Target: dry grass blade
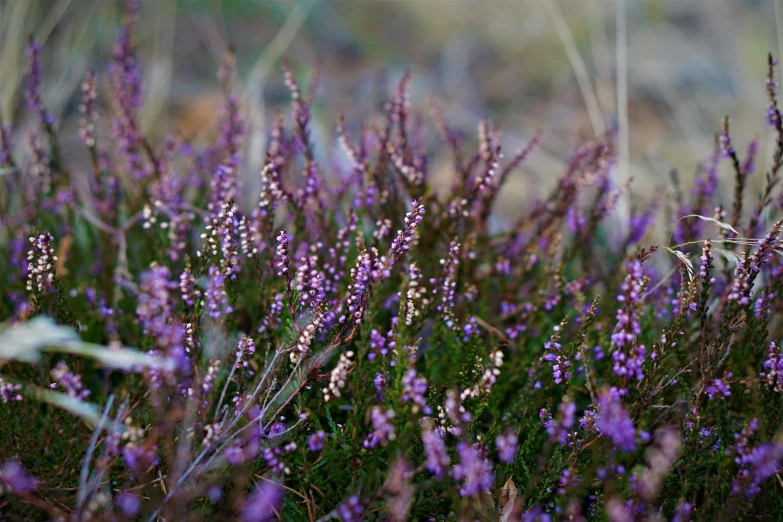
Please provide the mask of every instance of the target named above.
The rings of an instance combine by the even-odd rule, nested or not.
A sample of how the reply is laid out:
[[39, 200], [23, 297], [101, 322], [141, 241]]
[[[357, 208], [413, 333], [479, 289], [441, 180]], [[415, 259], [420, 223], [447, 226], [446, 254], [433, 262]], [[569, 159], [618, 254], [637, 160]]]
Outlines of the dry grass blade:
[[710, 217], [700, 215], [696, 214], [690, 214], [681, 217], [675, 224], [682, 220], [687, 218], [694, 217], [704, 221], [712, 222], [721, 228], [732, 232], [738, 236], [741, 234], [733, 227], [729, 224]]
[[573, 35], [558, 5], [552, 0], [544, 0], [544, 4], [567, 54], [571, 66], [573, 70], [589, 116], [593, 130], [596, 136], [602, 135], [606, 130], [601, 114], [600, 106], [597, 97], [590, 80], [586, 65], [578, 49]]

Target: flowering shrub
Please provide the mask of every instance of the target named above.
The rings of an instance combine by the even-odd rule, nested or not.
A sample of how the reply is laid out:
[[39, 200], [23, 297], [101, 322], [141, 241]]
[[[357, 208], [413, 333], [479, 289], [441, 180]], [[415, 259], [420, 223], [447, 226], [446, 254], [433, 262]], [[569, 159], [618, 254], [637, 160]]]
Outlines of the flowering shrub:
[[[778, 187], [783, 156], [783, 127], [770, 57], [767, 120], [777, 139], [762, 194], [748, 209], [743, 189], [757, 162], [758, 142], [751, 142], [743, 158], [733, 147], [727, 120], [690, 193], [678, 188], [670, 207], [675, 219], [654, 218], [655, 209], [631, 215], [625, 227], [606, 228], [627, 186], [613, 186], [614, 135], [603, 135], [576, 150], [551, 194], [515, 223], [499, 231], [489, 225], [496, 199], [509, 175], [534, 152], [538, 138], [504, 159], [499, 130], [485, 120], [478, 125], [478, 148], [450, 128], [444, 115], [433, 107], [433, 123], [453, 158], [453, 185], [438, 195], [431, 182], [420, 120], [409, 107], [406, 74], [376, 124], [351, 132], [338, 117], [336, 128], [344, 169], [310, 135], [313, 88], [304, 92], [288, 66], [284, 78], [293, 102], [290, 118], [279, 117], [271, 130], [256, 203], [249, 209], [240, 204], [245, 132], [240, 101], [233, 89], [234, 57], [228, 52], [219, 73], [225, 96], [215, 138], [203, 147], [172, 137], [156, 145], [143, 136], [135, 118], [144, 96], [133, 41], [136, 9], [132, 2], [108, 71], [112, 109], [99, 110], [98, 75], [90, 73], [82, 83], [81, 137], [92, 161], [78, 172], [63, 162], [54, 119], [40, 93], [43, 77], [36, 43], [30, 43], [26, 103], [39, 122], [23, 154], [12, 129], [2, 124], [0, 218], [2, 284], [0, 346], [0, 488], [5, 512], [15, 520], [406, 520], [652, 520], [775, 519], [783, 510], [783, 357], [780, 352], [783, 264], [779, 256], [782, 221], [774, 221], [783, 203]], [[653, 222], [672, 237], [665, 246], [646, 243]], [[718, 180], [721, 160], [734, 169], [734, 181]], [[110, 120], [112, 134], [99, 132], [102, 117]], [[729, 186], [734, 196], [722, 201], [723, 186]]]

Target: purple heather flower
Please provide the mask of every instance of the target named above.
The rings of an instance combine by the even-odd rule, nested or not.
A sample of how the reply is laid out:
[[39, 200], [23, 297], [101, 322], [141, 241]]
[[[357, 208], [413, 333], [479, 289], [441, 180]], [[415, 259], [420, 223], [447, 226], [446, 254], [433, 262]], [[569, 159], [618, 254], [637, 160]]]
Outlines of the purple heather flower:
[[478, 324], [474, 316], [470, 316], [467, 321], [463, 326], [463, 341], [465, 342], [469, 341], [472, 337], [478, 333]]
[[379, 402], [383, 400], [383, 392], [385, 391], [387, 379], [387, 376], [380, 372], [376, 372], [375, 378], [373, 379], [373, 383], [377, 393]]
[[399, 458], [391, 464], [389, 469], [386, 482], [383, 489], [389, 496], [387, 500], [388, 509], [391, 516], [391, 521], [396, 522], [402, 522], [408, 519], [408, 513], [413, 497], [416, 492], [416, 487], [411, 484], [415, 471], [411, 463], [404, 458]]
[[298, 293], [299, 300], [303, 306], [308, 306], [313, 309], [320, 304], [326, 297], [324, 286], [325, 275], [317, 268], [318, 256], [313, 255], [300, 258], [295, 280], [295, 288]]
[[88, 71], [81, 85], [82, 95], [82, 102], [79, 107], [79, 111], [81, 114], [79, 121], [80, 126], [79, 135], [81, 139], [88, 148], [92, 149], [96, 146], [95, 133], [95, 123], [97, 119], [97, 110], [95, 104], [97, 97], [97, 74], [93, 71]]
[[122, 453], [123, 459], [128, 469], [135, 472], [141, 470], [145, 470], [150, 467], [158, 465], [157, 452], [157, 447], [154, 445], [146, 449], [143, 445], [138, 445], [134, 443], [129, 443], [123, 448]]
[[415, 235], [416, 229], [423, 218], [425, 210], [421, 200], [411, 202], [412, 210], [406, 214], [404, 219], [405, 225], [404, 230], [398, 230], [395, 238], [392, 243], [391, 250], [391, 257], [393, 261], [398, 259], [403, 253], [409, 249]]
[[12, 460], [4, 463], [0, 471], [0, 493], [11, 493], [21, 496], [26, 496], [30, 494], [37, 488], [38, 480], [25, 472], [21, 464], [18, 461]]
[[113, 60], [109, 68], [114, 83], [113, 88], [117, 89], [118, 101], [123, 107], [129, 110], [135, 110], [141, 107], [142, 103], [141, 92], [141, 74], [136, 60], [134, 44], [135, 32], [138, 13], [138, 1], [130, 0], [126, 4], [127, 11], [124, 24], [120, 27], [113, 51]]
[[125, 157], [125, 168], [136, 179], [143, 179], [149, 175], [150, 169], [144, 164], [141, 153], [141, 135], [136, 124], [135, 117], [136, 111], [142, 106], [141, 87], [141, 76], [135, 55], [134, 43], [138, 4], [137, 0], [129, 0], [127, 4], [127, 11], [124, 24], [119, 31], [113, 52], [112, 60], [109, 66], [110, 83], [113, 101], [117, 115], [112, 123], [114, 134]]
[[755, 160], [759, 150], [759, 139], [752, 139], [747, 145], [746, 150], [746, 154], [745, 158], [740, 166], [741, 172], [745, 175], [752, 174], [755, 170]]
[[394, 410], [387, 410], [384, 412], [380, 406], [374, 406], [370, 413], [370, 417], [373, 428], [373, 432], [369, 435], [363, 444], [365, 448], [373, 448], [387, 441], [395, 440], [395, 435], [394, 424], [391, 422], [395, 415]]
[[19, 384], [14, 384], [6, 382], [0, 377], [0, 399], [2, 399], [3, 403], [13, 402], [17, 402], [22, 400], [22, 395], [18, 393], [23, 387]]
[[576, 405], [572, 401], [560, 402], [558, 407], [559, 415], [557, 422], [549, 418], [544, 422], [551, 439], [561, 445], [565, 445], [568, 441], [568, 438], [575, 423]]
[[534, 507], [525, 511], [522, 516], [522, 522], [551, 522], [553, 518], [549, 514], [544, 512], [540, 506], [534, 506]]
[[278, 475], [288, 474], [289, 470], [285, 464], [280, 458], [282, 451], [278, 446], [274, 448], [265, 448], [262, 453], [262, 456], [272, 472]]
[[715, 279], [710, 276], [713, 266], [714, 256], [711, 247], [711, 242], [708, 238], [705, 242], [700, 259], [699, 278], [711, 284], [715, 282]]
[[226, 460], [230, 465], [235, 466], [241, 465], [245, 460], [243, 451], [241, 447], [237, 445], [233, 445], [226, 448], [223, 453]]
[[228, 298], [224, 288], [224, 281], [226, 276], [220, 272], [216, 266], [210, 266], [209, 271], [209, 276], [206, 287], [205, 296], [205, 307], [211, 317], [216, 320], [233, 311], [232, 307], [228, 305]]
[[121, 492], [115, 497], [114, 504], [120, 510], [124, 517], [131, 519], [135, 518], [137, 516], [141, 509], [142, 502], [140, 497], [135, 494], [127, 492]]
[[309, 437], [308, 442], [308, 446], [311, 452], [316, 452], [322, 450], [324, 446], [326, 438], [326, 434], [321, 429], [314, 434]]
[[427, 469], [440, 479], [444, 477], [446, 468], [448, 468], [451, 463], [447, 449], [439, 430], [432, 428], [429, 424], [425, 423], [422, 428], [422, 440], [427, 461], [426, 462]]
[[596, 423], [596, 428], [602, 435], [606, 436], [612, 440], [613, 444], [624, 451], [633, 451], [636, 445], [635, 441], [636, 433], [633, 423], [620, 401], [620, 395], [615, 387], [598, 396], [598, 415]]
[[70, 371], [66, 363], [61, 360], [50, 373], [52, 377], [58, 384], [64, 388], [68, 396], [83, 400], [87, 398], [90, 394], [90, 390], [86, 389], [83, 385], [80, 376]]
[[508, 463], [513, 462], [517, 450], [518, 438], [516, 434], [508, 430], [506, 433], [498, 435], [496, 439], [496, 447], [498, 451], [498, 457], [501, 462]]
[[584, 215], [578, 210], [574, 208], [569, 208], [566, 217], [567, 223], [569, 230], [574, 237], [579, 237], [586, 223], [586, 219]]
[[428, 385], [425, 377], [419, 377], [415, 369], [411, 368], [406, 371], [402, 381], [403, 387], [402, 403], [406, 403], [410, 401], [414, 405], [412, 409], [414, 413], [418, 413], [419, 410], [423, 411], [425, 415], [429, 415], [432, 411], [427, 404], [425, 397]]
[[372, 329], [370, 333], [369, 348], [367, 359], [371, 361], [375, 359], [378, 356], [385, 357], [388, 353], [388, 349], [386, 345], [386, 340], [376, 329]]
[[174, 299], [174, 293], [177, 287], [176, 283], [170, 280], [170, 272], [167, 266], [161, 265], [155, 265], [142, 275], [137, 305], [137, 313], [144, 332], [154, 338], [159, 348], [166, 351], [175, 351], [183, 347], [184, 328], [173, 319]]
[[221, 487], [217, 485], [213, 485], [208, 489], [207, 494], [207, 498], [209, 502], [215, 504], [219, 502], [223, 499], [223, 491]]
[[190, 307], [194, 306], [196, 300], [198, 300], [201, 296], [201, 292], [196, 286], [196, 280], [190, 269], [186, 268], [180, 275], [179, 288], [183, 302], [185, 302]]
[[773, 341], [769, 346], [767, 359], [762, 363], [763, 370], [760, 374], [761, 379], [776, 392], [783, 391], [783, 355], [777, 344]]
[[27, 267], [28, 275], [27, 290], [32, 291], [35, 287], [38, 292], [42, 292], [45, 286], [48, 289], [55, 277], [55, 268], [53, 263], [58, 259], [52, 246], [53, 240], [51, 233], [45, 232], [35, 237], [28, 238], [33, 247], [28, 253], [27, 259], [29, 263]]
[[276, 517], [280, 508], [281, 503], [283, 496], [283, 489], [278, 483], [264, 479], [249, 496], [242, 506], [241, 511], [241, 518], [242, 522], [266, 522]]
[[761, 265], [768, 263], [771, 257], [783, 227], [783, 219], [774, 224], [770, 232], [762, 240], [758, 242], [757, 251], [750, 256], [746, 251], [736, 269], [727, 298], [728, 301], [736, 301], [742, 306], [750, 305], [750, 298], [752, 294], [752, 289], [754, 281], [761, 269]]
[[28, 58], [27, 83], [27, 87], [25, 91], [25, 98], [28, 109], [33, 112], [40, 123], [46, 126], [51, 126], [54, 122], [53, 116], [47, 112], [43, 105], [41, 94], [42, 70], [40, 60], [40, 47], [36, 42], [31, 41], [26, 52]]
[[570, 370], [571, 362], [566, 356], [560, 353], [562, 347], [559, 342], [562, 328], [564, 323], [553, 326], [553, 332], [548, 341], [544, 343], [544, 347], [546, 355], [544, 356], [545, 360], [552, 362], [553, 375], [555, 384], [561, 384], [564, 380], [568, 382], [572, 375]]
[[279, 422], [271, 425], [268, 434], [268, 438], [275, 438], [279, 436], [285, 432], [285, 425]]
[[[728, 384], [723, 380], [718, 378], [714, 380], [712, 384], [705, 390], [708, 396], [708, 399], [711, 400], [715, 397], [720, 395], [723, 397], [729, 397], [732, 395]], [[728, 372], [726, 377], [731, 378], [733, 373]]]
[[631, 217], [629, 226], [630, 230], [628, 240], [628, 244], [636, 244], [645, 237], [649, 228], [653, 223], [657, 208], [654, 206], [647, 211], [641, 214], [638, 214]]
[[253, 371], [249, 369], [250, 365], [249, 361], [255, 353], [256, 348], [255, 343], [252, 338], [245, 335], [238, 341], [236, 352], [237, 362], [237, 366], [241, 367], [245, 376], [250, 377], [254, 375]]
[[364, 314], [364, 304], [365, 294], [369, 284], [373, 278], [372, 273], [373, 267], [376, 261], [374, 254], [376, 250], [361, 252], [358, 257], [356, 266], [350, 270], [351, 282], [348, 288], [347, 307], [349, 315], [343, 315], [338, 319], [341, 323], [345, 322], [349, 317], [353, 318], [358, 325]]
[[441, 296], [441, 302], [437, 305], [437, 310], [442, 316], [447, 327], [453, 330], [457, 329], [456, 320], [454, 315], [456, 282], [457, 269], [459, 262], [460, 245], [455, 239], [450, 244], [448, 258], [439, 260], [443, 268], [443, 274], [442, 279], [437, 289]]
[[690, 503], [686, 502], [681, 502], [677, 508], [675, 512], [675, 516], [673, 517], [671, 522], [690, 522], [692, 515], [693, 507]]
[[644, 377], [642, 369], [646, 351], [644, 346], [636, 344], [637, 336], [642, 332], [636, 309], [641, 299], [641, 291], [644, 284], [642, 265], [638, 259], [627, 264], [628, 273], [621, 287], [622, 293], [616, 297], [622, 305], [617, 312], [617, 324], [611, 338], [616, 348], [612, 355], [614, 361], [613, 369], [616, 374], [622, 377], [633, 377], [641, 381]]
[[629, 502], [623, 502], [617, 498], [610, 498], [606, 506], [607, 517], [609, 522], [632, 522], [635, 520], [633, 513], [632, 506], [629, 505]]
[[361, 504], [360, 499], [358, 495], [352, 495], [349, 499], [338, 506], [337, 513], [339, 515], [343, 522], [361, 522], [364, 508]]
[[728, 158], [733, 156], [736, 154], [732, 144], [729, 132], [729, 118], [724, 118], [723, 122], [722, 131], [719, 137], [719, 141], [721, 153], [723, 157]]
[[732, 492], [736, 494], [743, 492], [748, 499], [759, 493], [761, 484], [782, 470], [781, 463], [783, 456], [783, 446], [775, 443], [764, 443], [749, 450], [745, 449], [734, 460], [740, 464], [740, 476], [732, 485]]
[[276, 266], [279, 268], [278, 275], [281, 276], [290, 277], [289, 272], [290, 257], [288, 248], [289, 238], [288, 234], [283, 229], [277, 237], [278, 245], [276, 250], [279, 261]]
[[480, 450], [473, 446], [463, 442], [457, 444], [457, 452], [460, 460], [452, 469], [452, 475], [454, 479], [462, 483], [460, 487], [460, 494], [464, 496], [474, 496], [484, 492], [490, 491], [494, 484], [493, 466], [491, 462], [487, 460]]
[[759, 297], [754, 304], [754, 315], [759, 318], [766, 319], [768, 318], [772, 311], [772, 304], [775, 298], [775, 294], [771, 292], [763, 291]]

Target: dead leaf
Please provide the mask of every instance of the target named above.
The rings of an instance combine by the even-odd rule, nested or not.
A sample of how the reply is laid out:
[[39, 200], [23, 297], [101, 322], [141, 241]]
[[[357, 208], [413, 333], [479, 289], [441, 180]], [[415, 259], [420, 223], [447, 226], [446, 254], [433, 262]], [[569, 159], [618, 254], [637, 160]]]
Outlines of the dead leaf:
[[499, 522], [508, 522], [511, 520], [518, 520], [520, 517], [521, 505], [517, 501], [519, 494], [519, 492], [514, 483], [512, 477], [509, 477], [502, 488], [500, 494], [499, 503], [500, 515]]

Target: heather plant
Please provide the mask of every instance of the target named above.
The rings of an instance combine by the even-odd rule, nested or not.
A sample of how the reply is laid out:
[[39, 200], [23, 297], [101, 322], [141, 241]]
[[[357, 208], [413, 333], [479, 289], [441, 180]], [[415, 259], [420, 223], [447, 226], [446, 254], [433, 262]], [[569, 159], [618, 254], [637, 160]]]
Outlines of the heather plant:
[[[15, 520], [344, 520], [571, 520], [779, 520], [783, 511], [783, 357], [780, 350], [783, 279], [780, 171], [783, 164], [783, 131], [773, 59], [769, 58], [767, 122], [776, 138], [760, 198], [751, 205], [744, 185], [761, 161], [758, 140], [738, 153], [726, 118], [690, 192], [677, 184], [673, 200], [632, 214], [623, 228], [609, 225], [630, 187], [614, 184], [615, 136], [612, 131], [577, 148], [550, 194], [508, 227], [493, 226], [494, 204], [508, 177], [535, 151], [540, 135], [512, 154], [504, 155], [500, 130], [487, 119], [479, 122], [475, 140], [457, 133], [434, 104], [429, 124], [410, 106], [408, 73], [378, 115], [356, 130], [334, 114], [338, 158], [310, 133], [318, 78], [305, 90], [286, 61], [283, 74], [293, 105], [270, 128], [258, 198], [247, 207], [242, 183], [247, 143], [242, 103], [234, 88], [236, 60], [228, 49], [218, 74], [225, 95], [213, 138], [204, 144], [171, 136], [158, 143], [142, 135], [136, 117], [145, 99], [134, 41], [136, 6], [131, 2], [107, 72], [89, 72], [81, 86], [80, 132], [91, 161], [78, 169], [64, 163], [55, 123], [41, 94], [40, 48], [31, 41], [25, 100], [38, 125], [26, 141], [5, 124], [1, 125], [0, 262], [4, 275], [0, 305], [0, 488], [3, 512]], [[428, 160], [435, 147], [445, 147], [453, 159], [451, 185], [435, 191]], [[726, 162], [734, 179], [719, 179], [719, 165]], [[97, 88], [104, 77], [110, 89], [106, 100]], [[424, 138], [434, 129], [441, 146]]]

